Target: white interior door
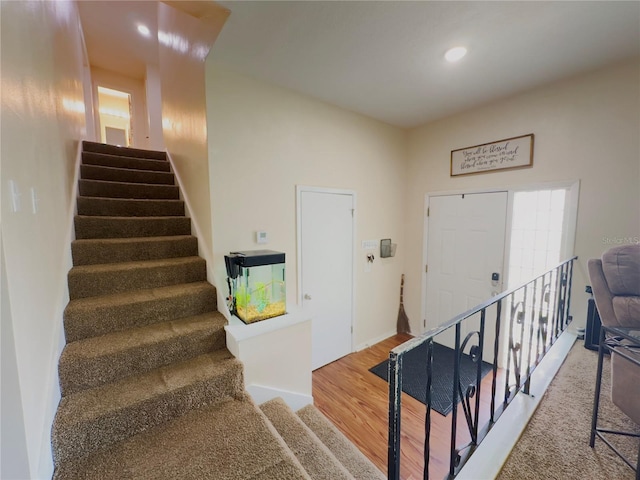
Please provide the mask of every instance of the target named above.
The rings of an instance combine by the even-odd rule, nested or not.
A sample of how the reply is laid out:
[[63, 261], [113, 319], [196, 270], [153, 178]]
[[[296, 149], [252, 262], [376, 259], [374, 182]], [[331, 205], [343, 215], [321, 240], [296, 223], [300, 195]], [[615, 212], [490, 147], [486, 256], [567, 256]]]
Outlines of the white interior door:
[[[429, 197], [429, 207], [427, 247], [426, 327], [432, 328], [448, 321], [457, 315], [485, 301], [502, 291], [504, 249], [508, 193], [504, 192]], [[493, 309], [488, 315], [485, 328], [484, 359], [491, 362], [493, 358], [493, 342], [495, 334], [495, 314]], [[463, 324], [461, 340], [469, 332], [479, 328], [479, 316]], [[437, 342], [453, 347], [455, 330], [450, 329], [447, 333], [439, 336]], [[494, 274], [498, 274], [498, 280], [491, 280]]]
[[350, 193], [337, 193], [313, 190], [299, 190], [300, 240], [300, 292], [302, 296], [302, 305], [312, 316], [312, 368], [316, 369], [352, 352], [352, 292], [353, 288], [354, 196]]

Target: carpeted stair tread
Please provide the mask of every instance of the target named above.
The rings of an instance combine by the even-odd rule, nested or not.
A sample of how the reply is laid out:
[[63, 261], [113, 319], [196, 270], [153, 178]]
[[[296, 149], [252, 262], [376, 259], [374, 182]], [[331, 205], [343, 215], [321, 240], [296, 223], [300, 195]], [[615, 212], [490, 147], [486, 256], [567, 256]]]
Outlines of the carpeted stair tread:
[[[285, 412], [273, 402], [265, 407], [282, 435], [245, 393], [241, 363], [226, 349], [225, 317], [217, 311], [216, 288], [207, 282], [206, 261], [198, 256], [197, 239], [191, 235], [191, 225], [166, 153], [83, 142], [75, 226], [76, 234], [72, 246], [74, 266], [68, 273], [69, 302], [64, 312], [65, 345], [58, 364], [62, 396], [52, 427], [51, 439], [56, 479], [218, 479], [222, 480], [327, 479], [353, 478], [317, 437], [287, 406]], [[307, 464], [314, 475], [309, 475], [284, 438]]]
[[111, 167], [138, 170], [146, 170], [153, 171], [170, 172], [171, 166], [169, 162], [165, 160], [158, 160], [129, 157], [85, 151], [82, 154], [82, 163], [85, 165], [94, 165]]
[[120, 198], [88, 197], [80, 196], [77, 201], [78, 215], [101, 216], [147, 217], [150, 216], [156, 217], [161, 216], [180, 216], [185, 214], [184, 201], [173, 199], [126, 199]]
[[260, 407], [267, 417], [295, 455], [311, 478], [315, 480], [326, 480], [353, 479], [353, 477], [331, 452], [288, 406], [282, 399], [277, 398], [264, 403]]
[[87, 179], [81, 179], [79, 182], [79, 195], [83, 196], [92, 197], [124, 198], [139, 199], [171, 199], [175, 200], [179, 199], [179, 187], [175, 185], [168, 185], [111, 181]]
[[90, 180], [97, 180], [117, 182], [139, 183], [165, 185], [175, 185], [175, 175], [171, 172], [130, 169], [96, 165], [84, 164], [80, 166], [80, 178]]
[[172, 321], [159, 323], [68, 343], [61, 354], [59, 365], [59, 374], [61, 390], [63, 396], [94, 387], [132, 375], [138, 374], [176, 362], [180, 362], [199, 355], [217, 350], [225, 347], [225, 337], [224, 326], [227, 320], [216, 311]]
[[135, 148], [129, 147], [125, 147], [107, 144], [88, 141], [83, 141], [83, 151], [88, 152], [102, 153], [121, 156], [139, 158], [161, 160], [166, 161], [166, 152]]
[[73, 267], [68, 274], [69, 296], [73, 299], [124, 292], [131, 290], [152, 288], [185, 283], [197, 282], [206, 280], [206, 261], [199, 256], [176, 258], [94, 265], [86, 265]]
[[182, 235], [178, 236], [101, 239], [84, 239], [72, 241], [72, 252], [73, 262], [75, 266], [83, 265], [137, 261], [194, 256], [198, 255], [197, 237], [189, 235]]
[[156, 427], [82, 459], [59, 464], [54, 475], [55, 480], [91, 479], [96, 480], [116, 479], [163, 480], [310, 480], [303, 469], [274, 435], [272, 428], [250, 400], [229, 400], [190, 412], [165, 424]]
[[125, 217], [111, 216], [96, 216], [76, 215], [75, 220], [76, 239], [103, 238], [128, 238], [153, 236], [191, 235], [191, 222], [189, 218], [182, 216]]
[[215, 310], [217, 306], [216, 288], [204, 281], [150, 289], [145, 289], [115, 294], [83, 298], [70, 301], [64, 312], [64, 327], [67, 343], [90, 337], [141, 326], [197, 315]]
[[186, 361], [169, 365], [115, 382], [66, 396], [61, 399], [52, 429], [52, 446], [56, 462], [81, 457], [91, 452], [115, 443], [184, 414], [188, 411], [243, 395], [242, 364], [224, 348]]
[[349, 472], [353, 475], [356, 480], [383, 480], [387, 478], [383, 473], [378, 470], [376, 466], [313, 405], [307, 405], [296, 412], [298, 416], [315, 434]]

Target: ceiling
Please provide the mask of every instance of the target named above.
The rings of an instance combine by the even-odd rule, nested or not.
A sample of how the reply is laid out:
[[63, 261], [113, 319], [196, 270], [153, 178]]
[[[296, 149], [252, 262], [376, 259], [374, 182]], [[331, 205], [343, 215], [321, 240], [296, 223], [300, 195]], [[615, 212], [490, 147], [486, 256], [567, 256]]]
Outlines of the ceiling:
[[[640, 56], [640, 2], [590, 1], [521, 2], [393, 1], [221, 1], [232, 12], [210, 54], [210, 60], [232, 70], [297, 91], [396, 126], [412, 127], [568, 77]], [[80, 12], [91, 64], [140, 78], [144, 77], [144, 63], [157, 61], [157, 41], [153, 38], [143, 39], [135, 30], [135, 22], [144, 21], [154, 30], [156, 23], [156, 2], [80, 1]], [[445, 50], [458, 44], [468, 47], [468, 55], [456, 64], [448, 64], [443, 57]]]
[[[158, 64], [157, 19], [157, 1], [101, 1], [79, 0], [78, 5], [87, 51], [91, 65], [123, 74], [138, 79], [144, 79], [147, 63]], [[151, 29], [151, 34], [148, 38], [141, 36], [136, 29], [139, 23], [147, 25]]]

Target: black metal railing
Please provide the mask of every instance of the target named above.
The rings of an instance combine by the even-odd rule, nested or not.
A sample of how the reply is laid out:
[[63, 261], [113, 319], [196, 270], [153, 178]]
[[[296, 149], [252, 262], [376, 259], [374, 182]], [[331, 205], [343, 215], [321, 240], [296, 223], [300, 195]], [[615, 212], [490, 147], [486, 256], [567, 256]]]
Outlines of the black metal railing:
[[[531, 375], [546, 353], [570, 322], [570, 304], [574, 256], [521, 286], [504, 292], [439, 326], [394, 348], [390, 353], [388, 374], [389, 390], [388, 479], [400, 480], [401, 417], [403, 374], [403, 360], [407, 353], [426, 343], [427, 354], [424, 360], [424, 373], [426, 377], [426, 404], [423, 479], [429, 479], [433, 358], [433, 347], [437, 337], [445, 343], [454, 343], [450, 347], [454, 350], [453, 381], [450, 387], [453, 395], [453, 407], [451, 415], [451, 430], [447, 478], [454, 478], [519, 391], [529, 394]], [[481, 411], [482, 367], [484, 359], [490, 359], [491, 390], [488, 411]], [[460, 364], [466, 355], [477, 367], [474, 382], [463, 385], [460, 380]], [[464, 415], [469, 441], [460, 442], [458, 414]], [[507, 328], [507, 337], [503, 343], [502, 327]], [[503, 384], [499, 385], [498, 376], [504, 376]], [[487, 420], [480, 425], [481, 414]], [[499, 375], [499, 363], [504, 367]], [[462, 406], [462, 413], [458, 407], [459, 399]], [[449, 338], [453, 329], [454, 339]]]

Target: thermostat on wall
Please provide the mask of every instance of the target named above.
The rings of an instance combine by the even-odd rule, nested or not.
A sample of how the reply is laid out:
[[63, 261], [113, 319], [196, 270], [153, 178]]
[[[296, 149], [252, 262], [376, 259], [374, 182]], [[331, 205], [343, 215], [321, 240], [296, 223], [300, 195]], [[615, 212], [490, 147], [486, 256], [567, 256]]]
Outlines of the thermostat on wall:
[[268, 243], [268, 239], [267, 232], [265, 231], [257, 231], [256, 234], [256, 242], [259, 244], [264, 244]]

